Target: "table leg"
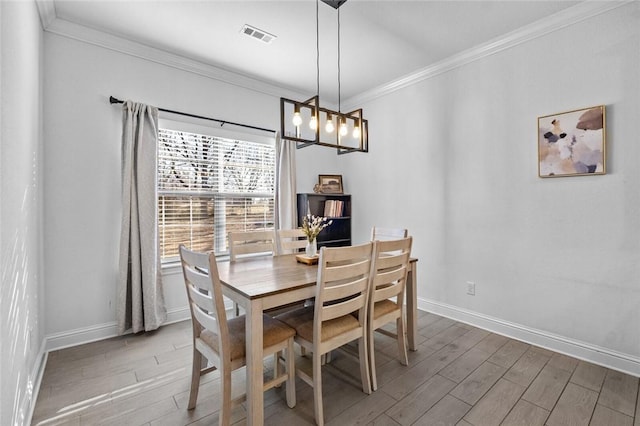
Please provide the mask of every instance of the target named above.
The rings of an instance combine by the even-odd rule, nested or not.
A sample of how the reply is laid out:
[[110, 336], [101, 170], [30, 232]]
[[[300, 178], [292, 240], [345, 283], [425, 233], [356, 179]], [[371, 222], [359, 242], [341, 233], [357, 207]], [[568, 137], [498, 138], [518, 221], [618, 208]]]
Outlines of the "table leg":
[[263, 312], [261, 299], [255, 299], [248, 304], [246, 312], [246, 349], [247, 401], [247, 425], [263, 425], [263, 410], [264, 401], [263, 388], [263, 325], [262, 316]]
[[416, 261], [410, 261], [409, 268], [407, 275], [406, 298], [407, 310], [406, 308], [407, 324], [407, 330], [408, 346], [411, 351], [417, 351], [417, 266]]

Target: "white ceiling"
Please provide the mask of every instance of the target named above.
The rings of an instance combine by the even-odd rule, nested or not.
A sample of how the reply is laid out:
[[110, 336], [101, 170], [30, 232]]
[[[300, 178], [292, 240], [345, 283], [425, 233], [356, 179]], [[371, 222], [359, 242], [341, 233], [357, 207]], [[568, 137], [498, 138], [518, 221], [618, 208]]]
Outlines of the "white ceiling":
[[[56, 21], [74, 23], [175, 54], [310, 96], [316, 93], [316, 2], [312, 0], [284, 1], [223, 1], [219, 0], [197, 1], [160, 0], [146, 1], [41, 0], [49, 3]], [[394, 81], [479, 45], [503, 37], [511, 32], [549, 17], [581, 2], [563, 0], [511, 1], [397, 1], [348, 0], [340, 9], [341, 35], [341, 96], [344, 100]], [[320, 96], [335, 103], [337, 99], [337, 11], [321, 2], [319, 6], [320, 38]], [[242, 34], [240, 30], [245, 23], [278, 36], [271, 44], [265, 44]]]

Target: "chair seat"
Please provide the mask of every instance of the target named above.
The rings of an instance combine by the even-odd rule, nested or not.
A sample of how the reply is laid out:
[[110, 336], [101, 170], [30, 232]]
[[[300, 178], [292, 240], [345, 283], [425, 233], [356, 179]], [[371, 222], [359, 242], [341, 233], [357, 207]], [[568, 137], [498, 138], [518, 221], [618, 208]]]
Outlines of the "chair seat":
[[383, 301], [376, 302], [374, 306], [374, 310], [373, 315], [374, 319], [377, 319], [385, 315], [395, 311], [400, 311], [397, 304], [390, 300], [381, 300]]
[[[267, 315], [263, 315], [263, 348], [267, 348], [295, 336], [296, 332], [293, 328], [282, 322]], [[244, 358], [246, 354], [246, 349], [245, 316], [242, 315], [228, 320], [228, 324], [231, 347], [230, 349], [231, 361]], [[217, 335], [210, 330], [206, 329], [201, 333], [200, 338], [217, 352], [219, 352]]]
[[[277, 316], [275, 318], [295, 329], [299, 337], [313, 343], [314, 307], [312, 306], [307, 307], [287, 312]], [[349, 331], [356, 329], [360, 326], [358, 319], [354, 316], [349, 314], [323, 322], [321, 340], [326, 341]]]
[[[386, 299], [375, 303], [373, 315], [373, 320], [378, 319], [386, 315], [395, 311], [400, 311], [397, 304], [390, 300]], [[358, 318], [357, 312], [354, 316]]]

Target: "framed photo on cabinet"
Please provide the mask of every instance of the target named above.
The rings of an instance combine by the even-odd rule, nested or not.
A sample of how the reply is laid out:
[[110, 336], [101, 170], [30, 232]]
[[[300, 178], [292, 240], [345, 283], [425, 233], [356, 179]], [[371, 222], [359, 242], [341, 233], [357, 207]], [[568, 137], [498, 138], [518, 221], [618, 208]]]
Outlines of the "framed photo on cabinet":
[[321, 193], [330, 194], [343, 194], [343, 190], [342, 175], [319, 175], [319, 185]]
[[572, 176], [601, 175], [606, 174], [606, 131], [605, 106], [601, 105], [544, 116], [538, 118], [538, 172], [540, 178]]

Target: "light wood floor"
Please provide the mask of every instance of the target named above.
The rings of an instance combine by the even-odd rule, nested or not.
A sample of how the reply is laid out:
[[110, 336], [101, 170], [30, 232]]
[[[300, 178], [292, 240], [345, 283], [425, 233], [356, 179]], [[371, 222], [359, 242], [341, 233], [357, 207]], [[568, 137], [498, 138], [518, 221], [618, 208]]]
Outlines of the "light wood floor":
[[[355, 362], [337, 353], [329, 367], [323, 370], [325, 419], [329, 425], [528, 425], [567, 425], [640, 426], [639, 382], [637, 378], [526, 344], [429, 313], [420, 313], [419, 326], [421, 343], [418, 352], [410, 352], [410, 366], [403, 366], [394, 359], [395, 342], [383, 336], [376, 339], [379, 390], [367, 396], [344, 375], [359, 373]], [[101, 424], [124, 425], [216, 425], [219, 393], [217, 372], [205, 377], [201, 385], [197, 409], [186, 411], [191, 358], [191, 340], [190, 321], [163, 327], [156, 332], [111, 339], [54, 352], [49, 355], [33, 419], [33, 425], [88, 425]], [[313, 397], [310, 387], [297, 380], [297, 406], [292, 410], [286, 406], [283, 389], [273, 389], [265, 394], [265, 423], [269, 425], [313, 425]], [[233, 424], [245, 424], [244, 406], [238, 406], [233, 413]], [[234, 380], [241, 389], [244, 370], [240, 370]]]

